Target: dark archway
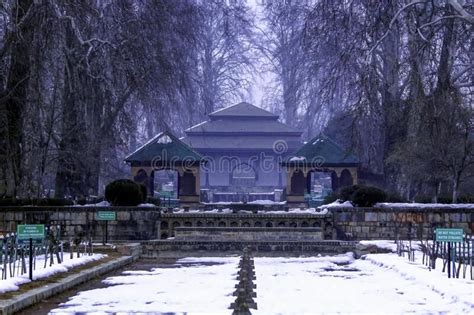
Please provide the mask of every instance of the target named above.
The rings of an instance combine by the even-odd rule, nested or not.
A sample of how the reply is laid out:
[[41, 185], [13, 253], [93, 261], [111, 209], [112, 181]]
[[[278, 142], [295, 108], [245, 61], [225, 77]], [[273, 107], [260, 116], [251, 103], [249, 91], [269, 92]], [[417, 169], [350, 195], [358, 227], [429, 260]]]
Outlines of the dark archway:
[[265, 226], [265, 227], [269, 228], [273, 227], [273, 223], [271, 222], [267, 222]]
[[164, 230], [169, 228], [168, 222], [166, 221], [162, 221], [160, 224], [160, 229]]
[[218, 224], [219, 227], [226, 227], [226, 223], [224, 221], [220, 221]]
[[162, 233], [160, 237], [162, 239], [167, 239], [168, 238], [168, 234], [166, 233]]
[[341, 172], [341, 174], [339, 183], [341, 187], [349, 186], [353, 185], [353, 179], [352, 175], [349, 170], [345, 169]]
[[339, 188], [340, 187], [339, 183], [339, 179], [336, 172], [334, 171], [332, 171], [331, 174], [331, 181], [332, 189], [333, 191], [337, 191]]
[[192, 227], [192, 222], [188, 221], [186, 221], [185, 223], [184, 221], [184, 226], [187, 227]]
[[305, 183], [305, 178], [304, 174], [302, 170], [296, 169], [292, 175], [291, 180], [291, 194], [299, 195], [303, 195], [305, 191], [306, 181]]
[[230, 223], [230, 226], [233, 227], [238, 227], [238, 223], [234, 221]]
[[242, 227], [250, 227], [250, 223], [248, 222], [243, 222], [242, 225]]
[[254, 224], [254, 227], [262, 227], [262, 223], [260, 221], [256, 221]]
[[180, 195], [192, 195], [196, 194], [196, 180], [195, 176], [192, 171], [188, 170], [186, 170], [181, 177], [179, 183], [179, 187]]

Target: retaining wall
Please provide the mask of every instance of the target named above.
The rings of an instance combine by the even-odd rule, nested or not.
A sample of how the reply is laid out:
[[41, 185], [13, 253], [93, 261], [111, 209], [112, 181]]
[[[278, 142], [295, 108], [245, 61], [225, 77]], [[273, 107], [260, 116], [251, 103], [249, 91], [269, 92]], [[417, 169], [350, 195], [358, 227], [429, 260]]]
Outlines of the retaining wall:
[[0, 233], [16, 231], [17, 224], [32, 223], [38, 223], [60, 225], [64, 236], [70, 236], [80, 231], [91, 234], [92, 238], [98, 241], [102, 240], [104, 228], [104, 221], [95, 221], [95, 212], [100, 211], [117, 211], [117, 220], [108, 222], [108, 230], [109, 240], [145, 240], [166, 238], [175, 236], [175, 229], [179, 227], [197, 227], [248, 228], [253, 227], [278, 228], [320, 228], [324, 239], [394, 239], [398, 234], [401, 238], [429, 236], [433, 229], [437, 227], [452, 227], [463, 228], [466, 233], [473, 234], [474, 230], [474, 209], [470, 208], [454, 209], [421, 209], [407, 208], [403, 209], [379, 208], [331, 208], [328, 214], [296, 213], [282, 211], [277, 213], [272, 211], [255, 213], [247, 212], [230, 213], [208, 212], [194, 212], [164, 213], [157, 207], [0, 207]]

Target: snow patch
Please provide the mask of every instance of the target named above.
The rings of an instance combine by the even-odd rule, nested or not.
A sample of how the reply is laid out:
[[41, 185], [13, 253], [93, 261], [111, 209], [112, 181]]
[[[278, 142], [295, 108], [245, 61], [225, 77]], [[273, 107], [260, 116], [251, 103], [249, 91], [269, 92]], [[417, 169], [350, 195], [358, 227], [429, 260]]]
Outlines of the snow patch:
[[331, 203], [319, 206], [318, 208], [324, 208], [322, 209], [333, 208], [353, 208], [353, 206], [350, 201], [345, 201], [343, 202], [339, 199], [337, 199], [337, 200]]
[[172, 143], [172, 139], [167, 135], [165, 134], [163, 134], [157, 139], [156, 143], [161, 144], [167, 144]]
[[[44, 255], [36, 258], [36, 270], [33, 271], [33, 280], [43, 279], [58, 273], [66, 272], [71, 269], [77, 266], [86, 264], [90, 262], [99, 260], [105, 257], [107, 255], [99, 254], [94, 254], [90, 256], [85, 255], [77, 258], [70, 259], [70, 254], [65, 252], [64, 255], [64, 261], [60, 264], [55, 263], [54, 265], [50, 266], [48, 261], [48, 266], [44, 269]], [[24, 273], [26, 274], [16, 276], [11, 278], [8, 278], [4, 280], [0, 280], [0, 294], [10, 291], [14, 291], [18, 290], [20, 285], [30, 282], [28, 273]]]
[[378, 207], [399, 208], [435, 208], [452, 209], [456, 209], [465, 208], [474, 209], [474, 203], [458, 204], [449, 204], [429, 203], [378, 203], [373, 207]]

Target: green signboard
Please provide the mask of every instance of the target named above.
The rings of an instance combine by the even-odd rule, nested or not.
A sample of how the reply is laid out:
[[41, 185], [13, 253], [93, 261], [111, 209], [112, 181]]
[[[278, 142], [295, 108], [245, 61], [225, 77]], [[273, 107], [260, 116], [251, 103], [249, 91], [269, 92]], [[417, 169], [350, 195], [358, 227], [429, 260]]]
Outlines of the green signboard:
[[45, 235], [45, 231], [44, 226], [43, 224], [26, 224], [22, 225], [18, 225], [17, 228], [17, 232], [18, 238], [19, 240], [34, 239], [44, 239]]
[[111, 221], [116, 220], [116, 212], [114, 211], [98, 211], [96, 214], [96, 220], [107, 221]]
[[457, 228], [439, 228], [435, 230], [436, 236], [436, 241], [439, 242], [462, 242], [463, 240], [463, 229]]

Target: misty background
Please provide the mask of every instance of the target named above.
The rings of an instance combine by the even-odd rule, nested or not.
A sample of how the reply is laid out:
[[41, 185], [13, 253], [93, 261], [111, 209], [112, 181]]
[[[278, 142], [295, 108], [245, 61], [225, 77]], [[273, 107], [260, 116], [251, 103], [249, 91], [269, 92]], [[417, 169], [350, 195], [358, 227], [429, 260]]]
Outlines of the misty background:
[[455, 201], [474, 192], [474, 136], [473, 132], [474, 52], [474, 6], [471, 1], [457, 0], [354, 0], [350, 1], [296, 0], [269, 1], [213, 0], [95, 0], [79, 1], [39, 0], [5, 0], [0, 3], [0, 197], [41, 197], [47, 195], [76, 198], [101, 194], [105, 184], [114, 179], [129, 176], [129, 168], [123, 161], [124, 157], [160, 131], [168, 129], [181, 137], [184, 130], [207, 119], [207, 114], [244, 100], [280, 115], [282, 121], [303, 131], [304, 141], [322, 132], [346, 148], [357, 153], [361, 161], [360, 180], [384, 188], [409, 200], [423, 198], [435, 201], [442, 195]]

